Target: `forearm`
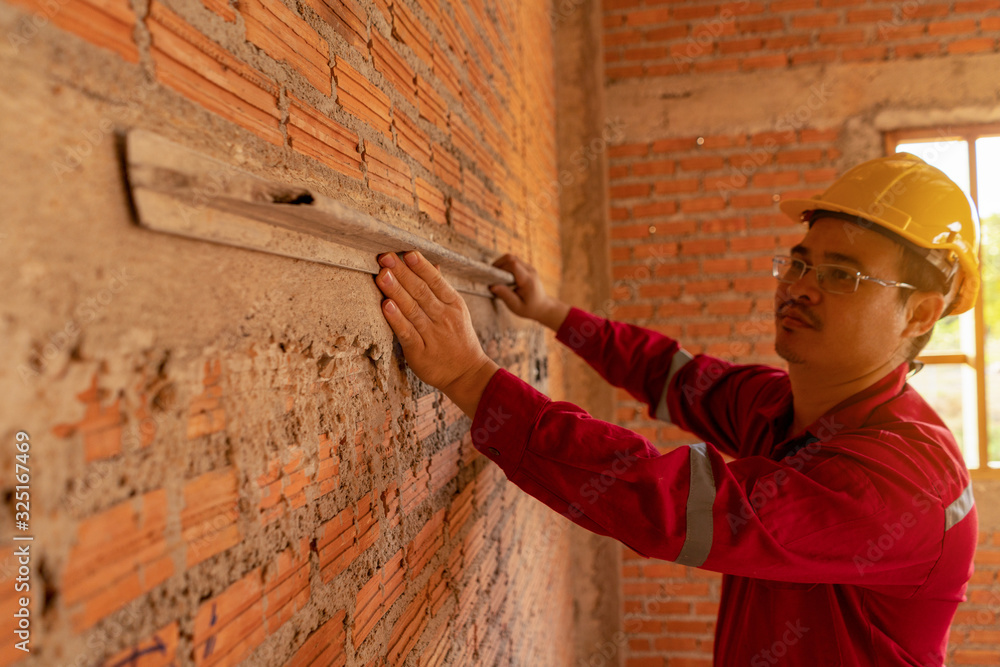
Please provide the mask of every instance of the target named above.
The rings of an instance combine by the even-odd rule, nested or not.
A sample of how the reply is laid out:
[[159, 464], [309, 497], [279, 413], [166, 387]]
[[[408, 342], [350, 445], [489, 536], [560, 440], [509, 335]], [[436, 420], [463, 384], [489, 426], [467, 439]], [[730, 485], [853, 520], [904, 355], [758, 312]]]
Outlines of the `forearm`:
[[558, 332], [558, 331], [571, 310], [571, 306], [554, 298], [552, 303], [545, 311], [543, 315], [537, 318], [537, 321], [553, 331]]

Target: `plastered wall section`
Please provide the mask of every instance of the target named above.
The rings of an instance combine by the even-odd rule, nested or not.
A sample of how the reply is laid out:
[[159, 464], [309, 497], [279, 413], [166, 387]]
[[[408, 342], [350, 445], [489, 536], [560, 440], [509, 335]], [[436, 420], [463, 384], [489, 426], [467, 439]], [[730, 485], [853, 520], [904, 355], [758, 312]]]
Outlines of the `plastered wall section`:
[[[1000, 6], [995, 2], [865, 2], [849, 0], [783, 0], [713, 4], [686, 2], [664, 4], [627, 0], [604, 2], [605, 93], [621, 120], [622, 140], [609, 150], [610, 239], [613, 299], [605, 315], [652, 328], [679, 339], [686, 348], [739, 363], [785, 364], [774, 352], [773, 292], [769, 258], [797, 243], [806, 230], [778, 210], [780, 199], [818, 194], [849, 166], [883, 154], [883, 131], [932, 125], [945, 137], [949, 125], [996, 121], [1000, 114], [999, 56]], [[647, 560], [623, 548], [622, 609], [626, 639], [616, 643], [615, 657], [630, 667], [660, 667], [675, 663], [710, 666], [721, 576], [674, 564]], [[997, 481], [980, 477], [974, 480], [981, 532], [973, 580], [952, 626], [947, 664], [992, 665], [1000, 664], [1000, 562]], [[620, 391], [616, 403], [616, 421], [641, 433], [665, 450], [695, 440], [673, 426], [647, 419], [642, 406]], [[592, 654], [601, 655], [598, 640]]]
[[[469, 420], [445, 397], [409, 373], [380, 311], [380, 292], [367, 274], [149, 232], [134, 225], [122, 168], [122, 132], [140, 126], [269, 179], [303, 182], [370, 214], [487, 262], [507, 250], [533, 261], [555, 293], [560, 272], [557, 206], [535, 184], [549, 182], [555, 165], [551, 37], [543, 6], [536, 3], [339, 2], [139, 2], [0, 2], [0, 131], [3, 163], [0, 324], [6, 352], [0, 373], [4, 506], [0, 555], [0, 665], [565, 665], [572, 661], [572, 605], [566, 531], [552, 530], [553, 513], [518, 491], [470, 445]], [[558, 399], [562, 365], [549, 362], [552, 335], [518, 321], [486, 298], [468, 297], [469, 307], [488, 354]], [[13, 534], [30, 535], [30, 655], [14, 648], [19, 570]], [[30, 520], [26, 531], [14, 526], [15, 432], [30, 434]]]

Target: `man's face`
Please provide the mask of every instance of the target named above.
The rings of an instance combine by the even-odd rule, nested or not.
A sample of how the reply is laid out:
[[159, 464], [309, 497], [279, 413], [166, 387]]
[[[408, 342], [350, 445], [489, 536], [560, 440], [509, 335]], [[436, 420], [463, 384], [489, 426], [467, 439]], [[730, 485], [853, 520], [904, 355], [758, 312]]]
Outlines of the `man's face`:
[[[822, 370], [838, 377], [854, 378], [887, 362], [900, 347], [902, 331], [906, 323], [897, 287], [884, 287], [868, 281], [861, 281], [856, 292], [848, 294], [830, 294], [820, 289], [814, 270], [810, 270], [793, 284], [779, 283], [775, 294], [776, 352], [791, 364], [804, 364], [811, 369]], [[878, 233], [839, 219], [821, 217], [812, 226], [802, 241], [791, 250], [790, 255], [809, 264], [834, 264], [858, 270], [862, 274], [886, 280], [900, 280], [899, 265], [902, 248]]]

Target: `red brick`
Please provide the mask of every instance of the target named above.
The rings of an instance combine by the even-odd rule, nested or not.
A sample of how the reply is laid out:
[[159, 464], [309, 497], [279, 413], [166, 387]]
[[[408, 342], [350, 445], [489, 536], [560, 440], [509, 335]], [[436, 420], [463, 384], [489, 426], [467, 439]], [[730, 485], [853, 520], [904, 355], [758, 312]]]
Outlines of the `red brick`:
[[624, 30], [626, 31], [606, 32], [603, 33], [603, 40], [605, 47], [619, 46], [624, 45], [637, 44], [643, 41], [643, 36], [641, 32], [637, 30]]
[[955, 3], [954, 13], [973, 13], [982, 15], [1000, 10], [1000, 0], [960, 0]]
[[609, 146], [607, 150], [609, 159], [624, 157], [641, 157], [646, 155], [648, 151], [648, 144], [625, 144], [623, 145]]
[[974, 53], [991, 51], [995, 50], [996, 40], [988, 37], [983, 37], [956, 41], [948, 44], [947, 49], [949, 54], [953, 54]]
[[944, 17], [950, 15], [950, 4], [944, 3], [928, 4], [925, 2], [916, 7], [911, 11], [904, 13], [905, 18], [909, 19], [914, 18], [927, 18]]
[[[714, 17], [718, 15], [718, 8], [713, 4], [696, 4], [694, 5], [687, 5], [676, 7], [673, 11], [672, 16], [673, 20], [678, 22], [689, 21], [696, 19]], [[693, 29], [697, 33], [701, 25]]]
[[656, 194], [692, 193], [699, 191], [699, 182], [697, 178], [691, 178], [689, 179], [679, 179], [668, 181], [660, 181], [654, 184], [654, 190]]
[[417, 93], [414, 70], [396, 50], [392, 44], [377, 31], [373, 29], [372, 33], [371, 50], [372, 58], [375, 69], [382, 73], [397, 90], [413, 105], [417, 106]]
[[717, 156], [703, 156], [699, 157], [684, 158], [677, 161], [681, 169], [689, 171], [706, 171], [716, 169], [720, 169], [724, 167], [725, 163], [724, 158]]
[[289, 92], [287, 132], [291, 148], [320, 161], [341, 173], [358, 179], [362, 177], [358, 135], [318, 111]]
[[791, 11], [796, 11], [816, 8], [816, 4], [815, 0], [776, 0], [769, 3], [770, 11], [777, 13], [783, 13]]
[[685, 255], [719, 254], [726, 251], [726, 243], [725, 239], [702, 239], [696, 240], [682, 241], [680, 252]]
[[402, 159], [392, 155], [372, 142], [366, 140], [364, 147], [364, 158], [367, 168], [369, 188], [392, 197], [410, 206], [414, 203], [410, 169], [408, 164]]
[[883, 21], [890, 22], [894, 20], [894, 12], [892, 8], [879, 8], [877, 9], [857, 9], [848, 11], [847, 16], [847, 23], [875, 23]]
[[202, 0], [202, 4], [207, 8], [222, 17], [225, 21], [235, 23], [236, 13], [234, 9], [229, 5], [227, 0]]
[[[367, 15], [365, 11], [356, 0], [303, 0], [305, 5], [309, 6], [325, 23], [331, 27], [358, 51], [363, 52], [367, 50]], [[387, 12], [385, 20], [389, 20]]]
[[656, 257], [675, 257], [678, 253], [678, 245], [675, 243], [649, 243], [633, 246], [633, 253], [636, 259], [641, 259]]
[[150, 5], [147, 23], [152, 40], [151, 49], [158, 80], [215, 113], [237, 124], [276, 145], [283, 145], [284, 139], [279, 128], [280, 113], [277, 107], [278, 90], [277, 84], [238, 60], [159, 2], [154, 0]]
[[967, 33], [972, 33], [976, 31], [976, 23], [974, 19], [965, 19], [954, 21], [939, 21], [931, 22], [928, 26], [928, 34], [936, 36], [939, 35], [949, 35]]
[[[639, 285], [639, 296], [642, 298], [674, 298], [679, 296], [681, 292], [681, 285], [678, 283], [654, 283], [650, 284]], [[658, 310], [658, 317], [660, 315]]]
[[766, 40], [764, 45], [766, 49], [775, 50], [786, 50], [806, 46], [811, 43], [811, 37], [808, 35], [786, 35], [788, 36], [771, 37]]
[[666, 23], [670, 17], [670, 9], [653, 9], [651, 10], [641, 10], [629, 12], [626, 16], [626, 25], [647, 25], [657, 23]]
[[783, 67], [788, 64], [788, 59], [786, 54], [782, 53], [780, 54], [764, 55], [745, 58], [742, 61], [742, 67], [745, 71], [749, 71], [768, 68]]
[[739, 210], [745, 208], [768, 208], [773, 207], [775, 203], [771, 195], [767, 194], [750, 194], [746, 195], [734, 195], [731, 199], [730, 204], [731, 208]]
[[770, 234], [763, 236], [730, 237], [729, 241], [730, 249], [735, 252], [749, 251], [754, 250], [768, 250], [777, 247], [776, 238]]
[[721, 197], [714, 196], [710, 197], [705, 197], [683, 200], [680, 203], [680, 210], [687, 213], [722, 210], [726, 208], [726, 201]]
[[926, 34], [926, 25], [922, 24], [918, 24], [896, 25], [883, 23], [878, 25], [877, 36], [879, 40], [905, 40], [920, 37]]
[[823, 151], [820, 149], [803, 149], [799, 150], [784, 150], [779, 152], [776, 157], [777, 163], [782, 164], [809, 163], [812, 162], [820, 162], [823, 158]]
[[680, 137], [657, 140], [652, 145], [652, 153], [674, 152], [689, 150], [697, 148], [697, 136], [690, 136], [688, 137]]
[[418, 73], [416, 77], [419, 116], [433, 124], [446, 133], [449, 132], [448, 120], [449, 110], [443, 98], [428, 80]]
[[726, 300], [722, 301], [711, 301], [706, 304], [706, 314], [737, 315], [743, 315], [751, 313], [752, 302], [749, 300]]
[[710, 260], [703, 260], [702, 265], [704, 275], [746, 272], [747, 268], [747, 260], [743, 258], [726, 258], [728, 259]]
[[644, 197], [649, 195], [651, 186], [647, 183], [639, 183], [635, 184], [612, 186], [608, 189], [611, 199], [619, 199], [637, 197]]
[[637, 176], [673, 174], [676, 166], [674, 160], [659, 160], [657, 161], [632, 163], [632, 174]]
[[299, 648], [286, 665], [286, 667], [309, 667], [313, 665], [330, 665], [334, 667], [342, 667], [346, 662], [345, 648], [346, 638], [345, 623], [346, 611], [341, 610], [311, 634], [303, 645]]
[[687, 36], [689, 28], [685, 25], [673, 25], [669, 26], [643, 31], [643, 39], [648, 42], [667, 41], [681, 38]]
[[357, 117], [381, 132], [391, 140], [392, 136], [390, 121], [390, 102], [388, 97], [376, 88], [363, 76], [338, 55], [333, 73], [337, 83], [337, 100], [347, 112]]
[[1000, 17], [984, 17], [980, 19], [980, 26], [982, 31], [1000, 31]]
[[717, 59], [709, 61], [693, 63], [695, 72], [710, 72], [733, 71], [739, 71], [740, 59], [736, 57], [731, 58]]
[[282, 3], [270, 3], [266, 6], [259, 0], [241, 0], [238, 6], [246, 27], [246, 38], [276, 60], [287, 62], [300, 73], [318, 90], [328, 95], [332, 92], [329, 59], [329, 46], [325, 39], [303, 19]]
[[702, 221], [699, 226], [699, 230], [705, 234], [716, 234], [722, 232], [728, 232], [741, 231], [746, 228], [746, 221], [744, 217], [740, 216], [730, 216], [730, 217], [710, 219]]
[[806, 29], [828, 27], [840, 24], [840, 18], [839, 14], [830, 12], [825, 13], [809, 14], [792, 17], [792, 28], [804, 28]]
[[785, 29], [785, 24], [782, 18], [775, 17], [758, 19], [741, 19], [737, 21], [737, 28], [740, 33], [755, 33], [779, 31]]
[[675, 214], [677, 210], [677, 204], [673, 201], [664, 201], [662, 202], [654, 202], [646, 204], [638, 204], [633, 207], [633, 217], [639, 219], [647, 217], [655, 217]]
[[849, 44], [864, 43], [866, 40], [866, 32], [862, 29], [851, 29], [849, 30], [827, 31], [820, 33], [819, 38], [819, 43], [823, 45], [834, 44]]

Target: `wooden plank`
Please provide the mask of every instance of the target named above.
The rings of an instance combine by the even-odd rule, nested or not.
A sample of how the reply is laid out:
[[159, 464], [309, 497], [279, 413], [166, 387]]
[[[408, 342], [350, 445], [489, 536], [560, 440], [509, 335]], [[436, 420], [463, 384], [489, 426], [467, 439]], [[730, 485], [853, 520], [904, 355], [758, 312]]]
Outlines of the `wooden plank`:
[[487, 286], [494, 283], [515, 284], [512, 274], [391, 225], [303, 186], [267, 180], [168, 140], [146, 130], [132, 130], [127, 137], [127, 175], [139, 224], [152, 230], [374, 274], [379, 273], [376, 254], [416, 249], [439, 267], [448, 280], [458, 291], [494, 298]]

